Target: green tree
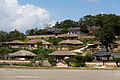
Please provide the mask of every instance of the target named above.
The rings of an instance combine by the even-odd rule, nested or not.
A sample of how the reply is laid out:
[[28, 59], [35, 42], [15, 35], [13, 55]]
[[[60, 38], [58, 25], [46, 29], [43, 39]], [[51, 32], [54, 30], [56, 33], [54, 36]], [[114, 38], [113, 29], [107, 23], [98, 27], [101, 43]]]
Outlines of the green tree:
[[13, 31], [12, 31], [9, 33], [7, 39], [8, 37], [8, 41], [17, 40], [24, 40], [26, 37], [26, 35], [22, 33], [18, 32], [20, 31], [15, 30]]
[[78, 27], [78, 22], [76, 22], [72, 20], [65, 20], [63, 21], [59, 22], [61, 23], [57, 22], [55, 25], [55, 26], [52, 27], [56, 28], [66, 28], [67, 29], [71, 27]]
[[8, 33], [3, 31], [0, 31], [0, 42], [4, 42], [8, 40], [7, 35], [8, 37]]
[[63, 40], [62, 39], [53, 37], [50, 37], [48, 40], [48, 42], [52, 43], [54, 45], [58, 45], [59, 42]]
[[0, 50], [0, 59], [4, 59], [6, 55], [10, 52], [10, 49], [6, 47], [7, 48], [1, 47]]
[[84, 67], [85, 65], [85, 60], [84, 56], [78, 55], [74, 57], [73, 61], [75, 65], [75, 67]]
[[115, 36], [112, 29], [109, 27], [103, 27], [100, 31], [95, 34], [96, 38], [101, 42], [104, 47], [105, 45], [106, 50], [108, 50], [108, 48], [110, 45], [110, 44], [114, 42], [115, 38]]
[[92, 62], [93, 61], [93, 57], [92, 54], [86, 54], [85, 58], [84, 56], [86, 62]]

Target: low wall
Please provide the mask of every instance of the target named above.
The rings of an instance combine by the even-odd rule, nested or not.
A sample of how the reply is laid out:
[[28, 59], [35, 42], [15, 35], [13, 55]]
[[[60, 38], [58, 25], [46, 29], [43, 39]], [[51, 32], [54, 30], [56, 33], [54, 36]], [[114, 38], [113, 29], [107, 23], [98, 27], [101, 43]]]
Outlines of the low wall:
[[[0, 60], [0, 63], [31, 63], [31, 61], [26, 61], [14, 60]], [[38, 62], [37, 60], [36, 62]]]
[[[103, 62], [86, 62], [87, 67], [88, 66], [92, 66], [103, 65]], [[108, 66], [115, 66], [117, 64], [114, 62], [106, 62], [105, 65]]]

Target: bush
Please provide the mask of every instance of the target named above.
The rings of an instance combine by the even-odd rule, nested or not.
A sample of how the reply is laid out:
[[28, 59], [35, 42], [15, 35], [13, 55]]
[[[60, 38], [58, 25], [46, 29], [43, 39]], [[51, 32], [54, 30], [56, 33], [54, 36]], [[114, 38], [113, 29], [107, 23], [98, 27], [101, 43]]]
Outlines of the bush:
[[54, 58], [49, 58], [48, 60], [51, 65], [52, 66], [56, 66], [56, 62], [57, 64], [56, 60], [52, 59]]
[[70, 66], [70, 62], [72, 62], [72, 59], [66, 59], [64, 60], [68, 65], [69, 66]]
[[87, 54], [85, 57], [85, 61], [88, 62], [92, 62], [93, 61], [93, 57], [92, 54]]
[[52, 37], [51, 36], [48, 40], [48, 42], [52, 43], [54, 45], [58, 45], [59, 42], [63, 40], [58, 38]]
[[83, 62], [78, 63], [76, 62], [74, 66], [77, 67], [85, 67], [85, 63]]
[[21, 63], [19, 64], [15, 63], [11, 65], [18, 66], [27, 66], [32, 67], [34, 65], [31, 63]]
[[74, 66], [77, 67], [84, 67], [85, 65], [85, 57], [80, 55], [76, 55], [78, 56], [75, 56], [73, 60], [74, 62]]
[[47, 49], [38, 49], [34, 50], [31, 50], [31, 52], [36, 53], [34, 54], [38, 54], [37, 55], [36, 59], [39, 60], [49, 59], [48, 58], [48, 54], [52, 52], [53, 52], [53, 50]]
[[10, 66], [10, 64], [8, 63], [0, 63], [0, 66]]

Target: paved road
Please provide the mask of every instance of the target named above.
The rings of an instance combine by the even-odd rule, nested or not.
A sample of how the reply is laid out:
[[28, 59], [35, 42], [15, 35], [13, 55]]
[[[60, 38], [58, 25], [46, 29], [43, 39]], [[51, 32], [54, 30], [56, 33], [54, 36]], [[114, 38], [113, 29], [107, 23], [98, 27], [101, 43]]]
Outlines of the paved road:
[[101, 70], [103, 71], [97, 70], [38, 70], [26, 69], [28, 70], [24, 69], [0, 69], [0, 80], [120, 80], [120, 71], [115, 71]]

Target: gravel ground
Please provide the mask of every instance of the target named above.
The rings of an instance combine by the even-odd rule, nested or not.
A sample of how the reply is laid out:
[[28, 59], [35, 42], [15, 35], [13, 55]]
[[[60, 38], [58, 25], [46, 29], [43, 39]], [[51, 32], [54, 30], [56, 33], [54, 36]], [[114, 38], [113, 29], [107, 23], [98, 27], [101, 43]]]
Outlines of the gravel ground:
[[113, 70], [48, 70], [32, 69], [0, 69], [0, 80], [120, 80], [120, 71], [115, 70], [111, 71]]

